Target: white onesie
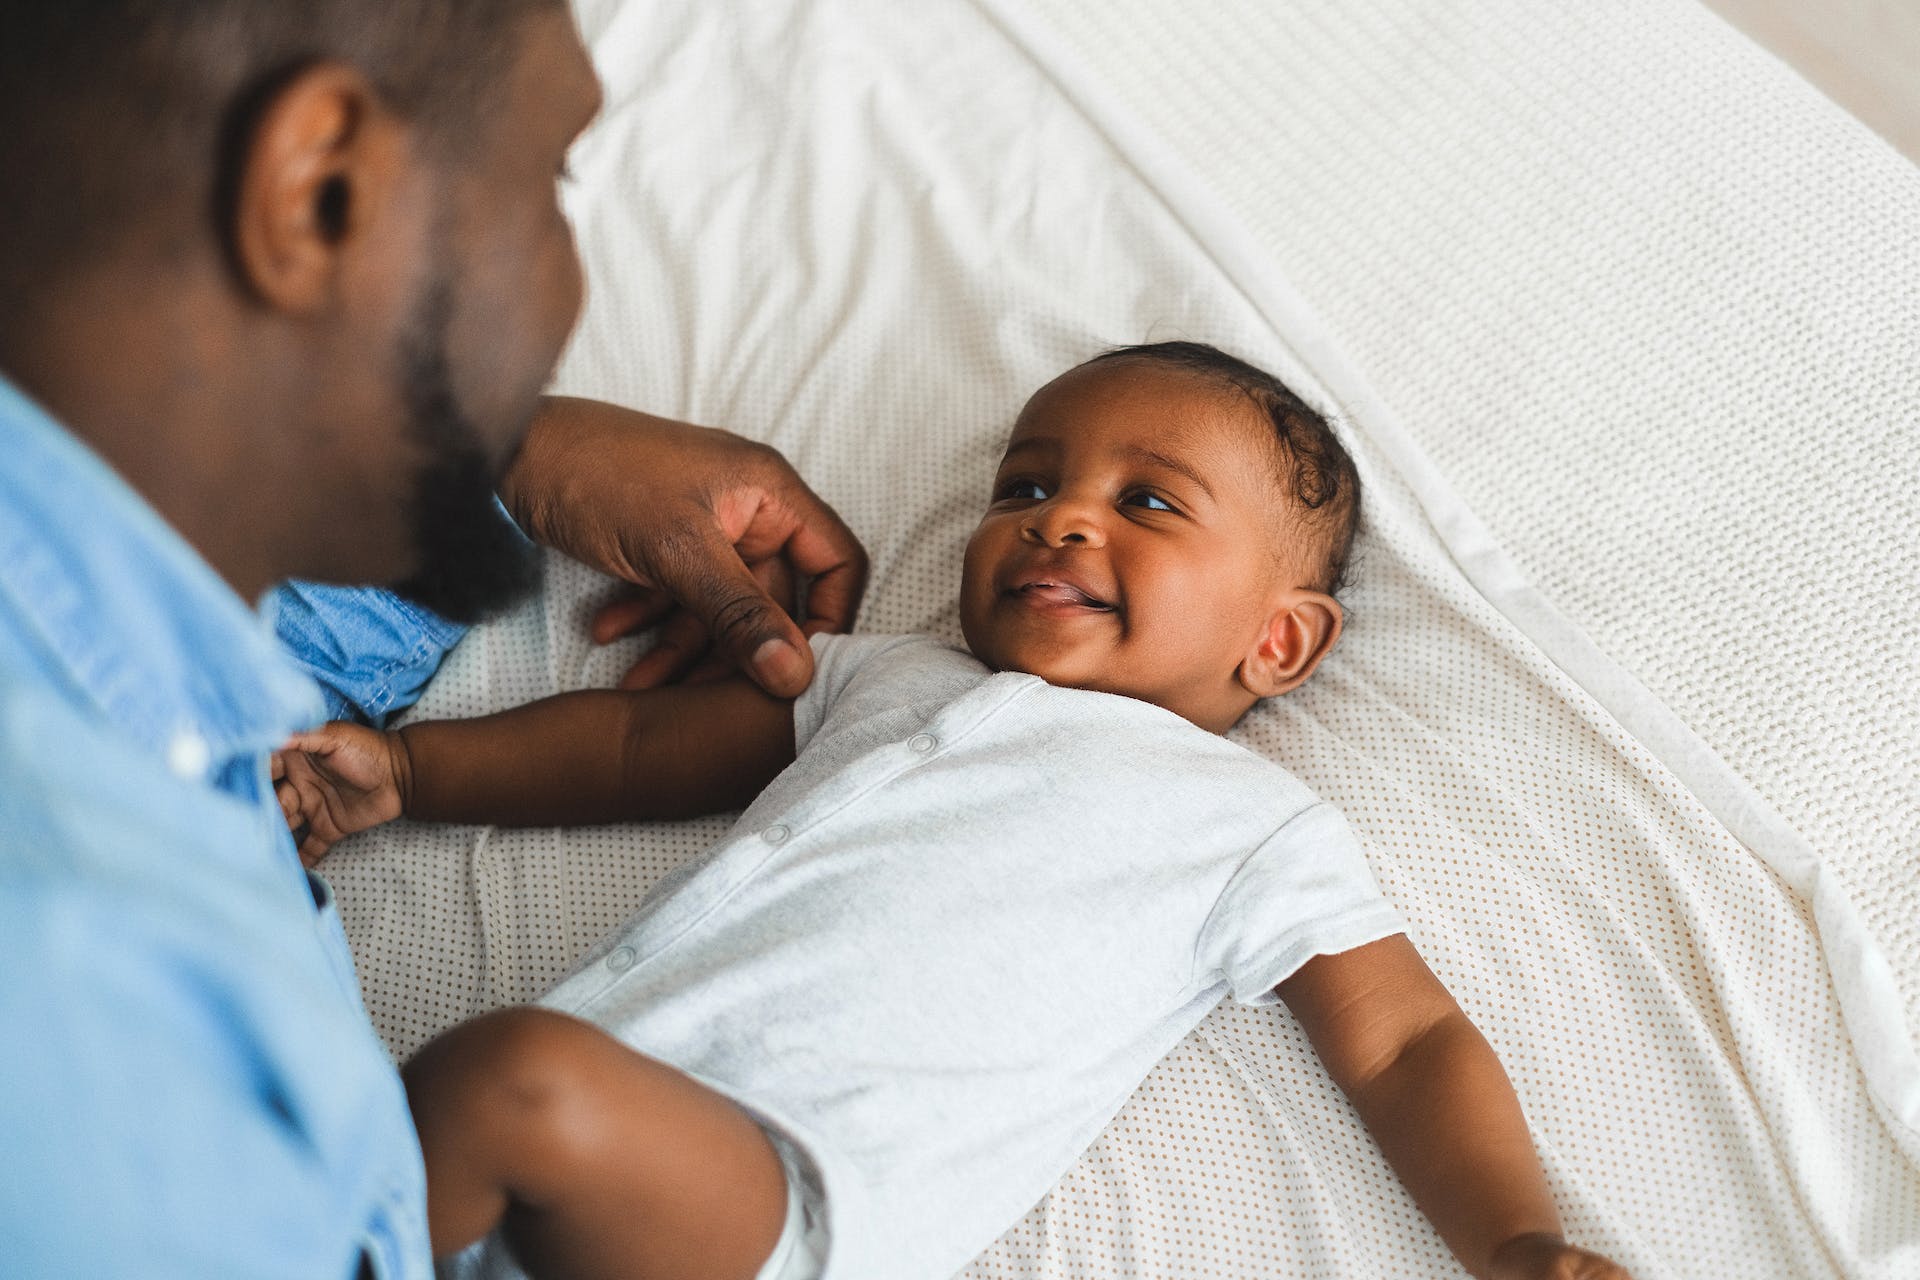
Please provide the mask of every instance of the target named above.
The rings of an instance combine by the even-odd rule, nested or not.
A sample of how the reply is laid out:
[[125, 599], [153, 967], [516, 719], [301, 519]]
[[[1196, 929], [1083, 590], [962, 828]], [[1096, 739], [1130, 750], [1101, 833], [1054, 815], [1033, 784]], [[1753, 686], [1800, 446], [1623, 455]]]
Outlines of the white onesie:
[[1157, 706], [1120, 696], [1052, 687], [1032, 675], [991, 672], [967, 653], [926, 637], [816, 637], [817, 675], [794, 709], [797, 756], [707, 857], [662, 884], [636, 917], [545, 999], [729, 1094], [808, 1153], [824, 1184], [829, 1280], [945, 1280], [1025, 1213], [1069, 1167], [1149, 1071], [1225, 995], [1258, 1004], [1305, 961], [1402, 931], [1345, 821], [1282, 768]]

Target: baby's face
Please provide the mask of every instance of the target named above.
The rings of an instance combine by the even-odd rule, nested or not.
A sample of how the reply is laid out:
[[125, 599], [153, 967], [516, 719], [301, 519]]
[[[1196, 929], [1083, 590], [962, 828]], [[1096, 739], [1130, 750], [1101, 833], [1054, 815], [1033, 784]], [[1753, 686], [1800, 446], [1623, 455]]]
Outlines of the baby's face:
[[1282, 543], [1286, 497], [1276, 473], [1271, 423], [1245, 395], [1199, 374], [1143, 360], [1120, 359], [1075, 368], [1038, 391], [1022, 411], [993, 484], [990, 505], [966, 550], [961, 601], [963, 631], [974, 654], [993, 669], [1029, 672], [1053, 684], [1123, 694], [1159, 705], [1222, 733], [1256, 700], [1239, 673], [1275, 615], [1295, 594], [1293, 560]]

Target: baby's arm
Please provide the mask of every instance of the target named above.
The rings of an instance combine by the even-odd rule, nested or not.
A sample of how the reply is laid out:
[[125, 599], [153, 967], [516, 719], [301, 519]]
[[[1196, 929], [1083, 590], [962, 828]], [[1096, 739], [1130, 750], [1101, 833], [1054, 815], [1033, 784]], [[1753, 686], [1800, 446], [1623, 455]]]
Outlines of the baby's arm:
[[1626, 1272], [1602, 1257], [1568, 1245], [1514, 1090], [1491, 1048], [1402, 934], [1343, 953], [1315, 958], [1278, 986], [1277, 993], [1297, 1017], [1335, 1080], [1348, 1095], [1378, 1145], [1448, 1246], [1474, 1276], [1496, 1280], [1626, 1280]]
[[477, 719], [419, 722], [389, 734], [338, 722], [296, 737], [273, 759], [274, 782], [291, 826], [307, 828], [300, 854], [311, 864], [337, 839], [402, 814], [424, 820], [528, 826], [689, 817], [743, 807], [794, 757], [792, 706], [737, 675], [729, 680], [640, 691], [590, 690], [564, 694]]

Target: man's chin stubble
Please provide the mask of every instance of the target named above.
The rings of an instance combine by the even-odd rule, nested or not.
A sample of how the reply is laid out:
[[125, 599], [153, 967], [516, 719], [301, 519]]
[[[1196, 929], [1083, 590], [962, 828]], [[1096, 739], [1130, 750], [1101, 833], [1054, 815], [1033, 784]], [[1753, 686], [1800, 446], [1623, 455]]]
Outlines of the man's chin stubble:
[[494, 498], [498, 482], [477, 429], [461, 408], [453, 388], [446, 344], [452, 291], [443, 277], [427, 288], [400, 343], [400, 362], [410, 441], [425, 458], [415, 475], [410, 513], [417, 570], [393, 589], [399, 594], [455, 622], [472, 623], [493, 616], [530, 594], [539, 583], [540, 553], [509, 520]]

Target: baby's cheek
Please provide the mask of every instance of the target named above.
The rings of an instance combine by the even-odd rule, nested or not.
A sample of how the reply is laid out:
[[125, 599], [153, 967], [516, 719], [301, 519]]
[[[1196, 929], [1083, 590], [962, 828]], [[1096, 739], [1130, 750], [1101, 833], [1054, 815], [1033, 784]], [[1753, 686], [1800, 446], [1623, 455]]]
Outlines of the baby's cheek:
[[991, 661], [985, 649], [989, 641], [986, 626], [991, 607], [991, 582], [990, 563], [981, 542], [981, 532], [977, 531], [969, 542], [964, 556], [959, 601], [959, 608], [963, 634], [971, 651], [983, 661]]
[[1006, 551], [1007, 533], [998, 527], [999, 523], [990, 518], [982, 521], [969, 538], [963, 556], [960, 598], [963, 613], [970, 608], [977, 608], [991, 601], [994, 570]]

